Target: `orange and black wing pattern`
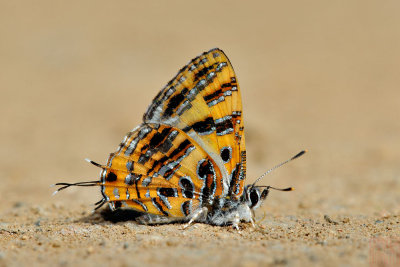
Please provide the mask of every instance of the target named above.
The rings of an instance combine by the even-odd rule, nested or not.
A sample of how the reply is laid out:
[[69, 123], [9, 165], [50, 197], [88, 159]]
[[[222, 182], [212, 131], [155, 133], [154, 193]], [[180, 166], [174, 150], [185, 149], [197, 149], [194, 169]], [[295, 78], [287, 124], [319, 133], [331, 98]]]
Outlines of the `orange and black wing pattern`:
[[173, 217], [185, 217], [199, 207], [211, 205], [216, 198], [230, 197], [237, 198], [243, 194], [246, 165], [246, 157], [241, 97], [235, 73], [228, 59], [221, 49], [212, 49], [190, 61], [157, 95], [144, 115], [142, 124], [130, 132], [125, 138], [116, 152], [111, 154], [108, 161], [101, 174], [101, 188], [104, 198], [114, 207], [125, 205], [142, 212]]
[[118, 151], [110, 156], [108, 163], [101, 176], [102, 192], [107, 201], [118, 207], [122, 205], [131, 207], [139, 211], [160, 215], [176, 217], [185, 217], [198, 207], [202, 206], [204, 201], [211, 201], [216, 195], [220, 195], [222, 186], [216, 178], [221, 176], [219, 169], [214, 167], [215, 163], [201, 147], [197, 147], [184, 132], [178, 129], [158, 124], [143, 124], [137, 129], [128, 135]]
[[[177, 74], [160, 92], [152, 102], [144, 116], [144, 122], [150, 122], [168, 125], [182, 130], [207, 151], [209, 155], [213, 158], [221, 170], [223, 177], [225, 195], [230, 190], [233, 195], [242, 195], [243, 181], [245, 174], [245, 141], [243, 132], [242, 107], [240, 89], [232, 65], [223, 51], [219, 49], [213, 49], [193, 59], [184, 67]], [[241, 181], [232, 180], [233, 176], [241, 177]]]

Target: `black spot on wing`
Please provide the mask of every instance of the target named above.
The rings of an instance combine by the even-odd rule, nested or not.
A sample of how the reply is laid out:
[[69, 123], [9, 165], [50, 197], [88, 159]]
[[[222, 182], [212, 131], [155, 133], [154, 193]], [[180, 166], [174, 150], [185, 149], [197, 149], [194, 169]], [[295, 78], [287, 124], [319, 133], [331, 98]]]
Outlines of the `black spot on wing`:
[[153, 148], [159, 146], [170, 133], [171, 132], [171, 128], [167, 127], [160, 132], [156, 132], [151, 139], [149, 143], [149, 146]]
[[228, 90], [223, 88], [228, 88], [232, 87], [232, 84], [230, 83], [225, 83], [221, 85], [221, 89], [217, 90], [214, 92], [210, 94], [204, 96], [204, 99], [207, 103], [211, 101], [212, 100], [217, 99], [221, 96], [223, 95], [224, 91]]
[[188, 89], [186, 88], [185, 87], [182, 91], [171, 97], [171, 98], [168, 102], [167, 107], [163, 115], [163, 118], [165, 118], [169, 117], [174, 113], [176, 108], [185, 100]]
[[217, 98], [222, 94], [222, 90], [220, 89], [218, 90], [217, 90], [214, 92], [208, 95], [206, 95], [203, 97], [206, 102], [208, 102], [213, 99], [216, 98]]
[[186, 202], [182, 203], [181, 208], [184, 215], [187, 216], [189, 215], [191, 211], [190, 210], [191, 202], [190, 200], [188, 201], [184, 201]]
[[162, 196], [169, 197], [175, 197], [176, 195], [176, 191], [172, 188], [159, 188], [158, 190], [160, 195]]
[[183, 131], [187, 132], [193, 129], [193, 130], [201, 135], [206, 135], [210, 134], [215, 131], [215, 126], [214, 121], [212, 117], [207, 117], [206, 119], [202, 121], [196, 122], [190, 126], [184, 128]]
[[216, 128], [216, 132], [219, 136], [231, 133], [233, 132], [233, 125], [231, 116], [224, 117], [226, 118], [216, 120], [215, 124]]
[[208, 160], [203, 160], [201, 161], [200, 161], [197, 169], [197, 173], [200, 179], [206, 179], [208, 175], [212, 175], [214, 174], [214, 170], [212, 165], [210, 161]]
[[214, 69], [215, 67], [216, 66], [212, 65], [207, 67], [205, 66], [204, 68], [200, 69], [200, 71], [195, 74], [195, 76], [194, 80], [199, 80], [202, 76], [206, 75], [209, 71]]
[[109, 182], [113, 182], [117, 180], [117, 175], [115, 173], [111, 172], [110, 171], [106, 177], [106, 181]]
[[163, 139], [162, 143], [158, 145], [157, 149], [163, 153], [167, 153], [171, 148], [173, 145], [172, 143], [175, 138], [177, 137], [178, 133], [178, 131], [174, 130], [171, 129], [173, 128], [169, 128], [170, 130], [167, 137]]
[[194, 194], [193, 193], [194, 189], [194, 185], [193, 185], [192, 181], [185, 177], [183, 177], [179, 179], [179, 184], [182, 189], [182, 191], [183, 197], [188, 198], [193, 198]]
[[220, 155], [224, 163], [227, 163], [231, 158], [231, 151], [230, 147], [223, 147], [221, 150]]

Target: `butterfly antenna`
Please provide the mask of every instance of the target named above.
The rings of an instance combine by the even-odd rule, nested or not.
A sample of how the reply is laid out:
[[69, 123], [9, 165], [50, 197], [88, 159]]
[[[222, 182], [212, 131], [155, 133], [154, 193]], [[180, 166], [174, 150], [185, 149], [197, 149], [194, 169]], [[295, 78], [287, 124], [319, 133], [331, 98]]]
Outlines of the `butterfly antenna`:
[[58, 183], [51, 185], [51, 187], [56, 186], [62, 186], [56, 190], [53, 194], [54, 195], [58, 193], [60, 191], [72, 186], [96, 186], [100, 185], [100, 182], [98, 181], [89, 181], [85, 182], [69, 183]]
[[[294, 156], [287, 160], [273, 167], [259, 177], [251, 186], [252, 187], [254, 187], [256, 183], [262, 179], [265, 176], [274, 170], [297, 158], [298, 158], [307, 152], [307, 150], [302, 150], [302, 151], [298, 153]], [[289, 191], [294, 190], [290, 187], [291, 188], [280, 189], [272, 187], [269, 187], [269, 188], [281, 191]]]
[[270, 186], [254, 186], [256, 187], [260, 187], [260, 188], [264, 187], [264, 188], [266, 187], [268, 189], [273, 189], [279, 191], [293, 191], [294, 189], [293, 187], [283, 188], [278, 188]]
[[91, 160], [87, 158], [85, 158], [85, 162], [86, 161], [92, 164], [97, 167], [104, 169], [108, 169], [108, 167], [100, 164]]
[[[60, 191], [72, 186], [96, 186], [100, 185], [100, 182], [98, 181], [85, 181], [87, 182], [68, 183], [58, 183], [51, 185], [51, 187], [58, 186], [62, 186], [56, 190], [52, 195], [54, 196], [56, 194]], [[85, 160], [90, 163], [97, 167], [104, 169], [108, 169], [108, 167], [95, 162], [87, 158]], [[104, 203], [100, 204], [103, 205]]]

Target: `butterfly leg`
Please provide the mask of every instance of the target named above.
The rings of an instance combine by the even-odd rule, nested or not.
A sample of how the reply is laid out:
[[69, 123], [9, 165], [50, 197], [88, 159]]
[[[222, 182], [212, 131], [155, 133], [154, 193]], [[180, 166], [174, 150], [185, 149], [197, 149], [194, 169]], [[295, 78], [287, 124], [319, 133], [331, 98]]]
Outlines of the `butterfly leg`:
[[251, 209], [247, 206], [251, 214], [250, 220], [250, 224], [251, 223], [253, 228], [256, 228], [255, 221], [254, 223], [255, 214], [254, 210]]
[[205, 207], [202, 208], [197, 210], [193, 215], [189, 222], [183, 226], [183, 229], [185, 229], [189, 227], [192, 223], [202, 215], [206, 213], [209, 210]]
[[250, 221], [252, 225], [253, 228], [257, 228], [256, 227], [255, 223], [252, 217], [250, 220]]
[[240, 230], [238, 225], [240, 221], [239, 211], [238, 213], [237, 211], [235, 214], [234, 220], [233, 218], [232, 224], [233, 228], [237, 230], [240, 235]]

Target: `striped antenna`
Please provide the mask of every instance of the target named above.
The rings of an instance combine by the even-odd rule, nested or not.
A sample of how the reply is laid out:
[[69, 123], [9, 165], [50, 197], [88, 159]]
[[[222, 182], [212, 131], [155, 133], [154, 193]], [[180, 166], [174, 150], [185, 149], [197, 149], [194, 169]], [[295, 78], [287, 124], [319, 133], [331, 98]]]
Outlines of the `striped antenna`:
[[72, 186], [79, 186], [83, 187], [92, 186], [97, 186], [101, 185], [100, 181], [84, 181], [86, 182], [68, 183], [63, 183], [65, 182], [53, 184], [49, 187], [60, 186], [62, 187], [58, 188], [54, 193], [53, 191], [53, 196], [59, 192], [60, 191]]
[[[265, 176], [274, 170], [297, 158], [298, 158], [307, 152], [307, 150], [302, 150], [302, 151], [298, 153], [294, 156], [287, 160], [273, 167], [259, 177], [251, 186], [252, 189], [258, 181], [259, 182], [264, 176]], [[290, 190], [280, 190], [283, 191], [292, 191]], [[277, 188], [274, 188], [270, 187], [270, 188], [275, 189]]]
[[108, 169], [108, 167], [100, 164], [91, 160], [87, 158], [85, 158], [85, 162], [86, 161], [92, 164], [97, 167], [104, 169]]

